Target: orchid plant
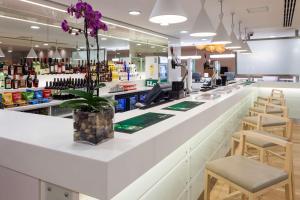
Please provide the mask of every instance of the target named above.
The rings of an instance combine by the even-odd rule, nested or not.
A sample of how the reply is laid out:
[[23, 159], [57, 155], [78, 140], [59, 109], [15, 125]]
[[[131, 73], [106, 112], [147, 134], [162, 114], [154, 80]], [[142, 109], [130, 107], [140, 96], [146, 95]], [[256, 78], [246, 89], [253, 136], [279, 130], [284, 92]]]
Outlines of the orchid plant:
[[97, 83], [99, 83], [99, 73], [100, 69], [99, 54], [99, 43], [98, 34], [99, 30], [107, 31], [108, 30], [108, 26], [101, 20], [102, 16], [101, 12], [97, 11], [95, 11], [91, 5], [86, 2], [81, 1], [83, 0], [78, 0], [78, 1], [75, 5], [71, 5], [67, 10], [68, 14], [73, 17], [77, 19], [84, 19], [84, 26], [83, 30], [75, 27], [70, 26], [67, 20], [63, 20], [61, 24], [61, 29], [65, 32], [71, 33], [75, 31], [75, 35], [84, 34], [85, 39], [86, 43], [87, 61], [87, 72], [86, 76], [87, 80], [87, 92], [92, 93], [93, 93], [95, 88], [93, 88], [91, 71], [90, 66], [91, 65], [90, 60], [90, 44], [89, 37], [95, 38], [97, 47]]
[[[84, 19], [84, 26], [83, 30], [75, 27], [70, 26], [67, 20], [63, 20], [61, 24], [61, 29], [65, 32], [71, 33], [75, 31], [76, 35], [84, 34], [85, 39], [86, 43], [87, 61], [87, 72], [86, 76], [87, 82], [87, 92], [76, 90], [67, 90], [62, 92], [74, 95], [81, 99], [77, 99], [68, 101], [61, 104], [61, 107], [66, 107], [75, 109], [79, 109], [83, 111], [93, 112], [97, 112], [103, 109], [109, 109], [113, 111], [114, 104], [115, 102], [110, 99], [94, 96], [94, 90], [105, 86], [105, 84], [99, 82], [100, 63], [99, 60], [99, 45], [98, 34], [99, 30], [107, 31], [108, 29], [107, 25], [101, 20], [102, 16], [101, 12], [94, 10], [90, 4], [81, 0], [79, 0], [75, 5], [71, 5], [67, 10], [68, 14], [78, 19]], [[96, 84], [93, 84], [91, 72], [90, 53], [90, 44], [89, 37], [95, 38], [97, 46], [97, 80]]]

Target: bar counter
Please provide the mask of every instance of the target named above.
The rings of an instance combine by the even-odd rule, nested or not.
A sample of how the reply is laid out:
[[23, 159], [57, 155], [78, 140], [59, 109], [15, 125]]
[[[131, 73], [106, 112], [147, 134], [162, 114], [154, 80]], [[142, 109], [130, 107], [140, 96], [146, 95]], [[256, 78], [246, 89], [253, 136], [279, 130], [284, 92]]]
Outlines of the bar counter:
[[[127, 119], [149, 112], [171, 114], [175, 116], [133, 134], [128, 134], [116, 132], [114, 138], [96, 146], [92, 146], [73, 142], [73, 120], [4, 110], [0, 110], [0, 127], [0, 171], [4, 169], [28, 177], [33, 180], [38, 187], [50, 183], [73, 192], [77, 199], [83, 199], [82, 194], [102, 200], [115, 199], [131, 199], [197, 199], [203, 190], [203, 171], [206, 161], [225, 156], [229, 152], [231, 135], [239, 128], [241, 118], [245, 115], [252, 102], [259, 92], [257, 86], [239, 86], [231, 89], [231, 93], [219, 91], [221, 97], [211, 100], [204, 100], [199, 97], [202, 93], [193, 94], [189, 97], [145, 110], [136, 110], [116, 114], [115, 123]], [[205, 103], [186, 112], [166, 110], [162, 108], [184, 101], [199, 101]], [[45, 198], [45, 188], [41, 187], [39, 193], [32, 196], [42, 195], [41, 199]]]

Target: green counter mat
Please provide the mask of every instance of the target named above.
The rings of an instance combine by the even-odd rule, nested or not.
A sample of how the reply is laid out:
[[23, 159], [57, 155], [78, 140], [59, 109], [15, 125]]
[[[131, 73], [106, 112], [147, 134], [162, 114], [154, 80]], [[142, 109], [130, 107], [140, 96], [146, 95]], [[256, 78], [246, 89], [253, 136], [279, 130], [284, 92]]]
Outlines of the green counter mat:
[[182, 111], [187, 111], [196, 107], [205, 103], [205, 102], [188, 101], [183, 101], [183, 102], [178, 103], [171, 106], [169, 106], [165, 108], [162, 109], [166, 110]]
[[131, 118], [117, 123], [114, 125], [114, 129], [115, 131], [125, 133], [132, 134], [143, 129], [160, 122], [173, 116], [175, 115], [156, 113], [154, 113], [150, 112], [148, 113]]

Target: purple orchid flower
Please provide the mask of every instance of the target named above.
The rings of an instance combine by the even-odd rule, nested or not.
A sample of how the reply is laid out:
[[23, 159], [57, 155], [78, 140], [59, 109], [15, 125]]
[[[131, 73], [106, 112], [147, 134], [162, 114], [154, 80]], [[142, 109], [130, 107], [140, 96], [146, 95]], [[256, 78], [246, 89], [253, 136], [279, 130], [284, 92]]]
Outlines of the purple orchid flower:
[[65, 19], [61, 24], [61, 26], [64, 32], [68, 32], [70, 29], [70, 28], [67, 21]]

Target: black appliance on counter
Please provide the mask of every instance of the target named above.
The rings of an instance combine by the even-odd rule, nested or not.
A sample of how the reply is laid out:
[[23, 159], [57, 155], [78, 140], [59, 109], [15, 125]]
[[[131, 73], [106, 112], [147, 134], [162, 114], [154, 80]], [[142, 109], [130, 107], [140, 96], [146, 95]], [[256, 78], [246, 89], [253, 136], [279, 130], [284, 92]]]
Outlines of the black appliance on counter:
[[139, 108], [141, 109], [145, 109], [149, 108], [169, 102], [171, 98], [170, 97], [170, 93], [172, 90], [171, 85], [166, 83], [162, 84], [161, 83], [157, 83], [152, 89], [152, 90], [148, 92], [147, 96], [144, 101], [145, 102], [139, 102], [143, 104], [144, 105]]
[[173, 81], [172, 84], [171, 98], [174, 99], [180, 99], [185, 97], [184, 84], [184, 82], [182, 81]]

